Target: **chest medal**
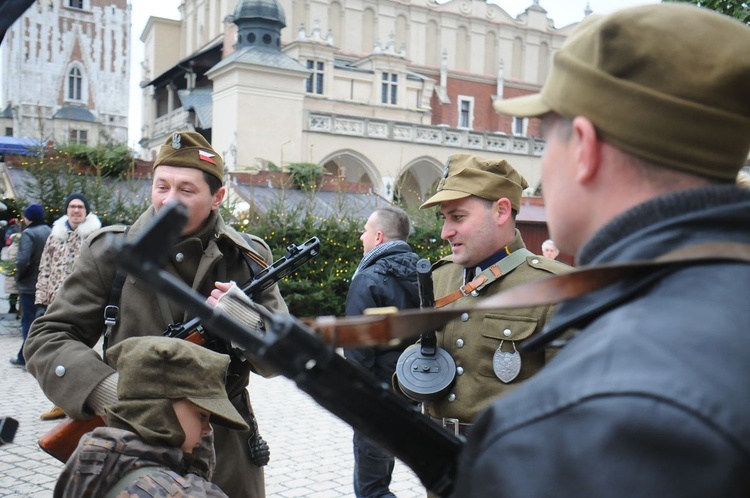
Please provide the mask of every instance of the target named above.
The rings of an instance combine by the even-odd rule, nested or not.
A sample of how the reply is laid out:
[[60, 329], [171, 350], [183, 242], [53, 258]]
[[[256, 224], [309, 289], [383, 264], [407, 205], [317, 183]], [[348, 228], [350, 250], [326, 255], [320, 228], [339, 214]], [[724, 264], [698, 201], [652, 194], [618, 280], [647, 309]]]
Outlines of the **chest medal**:
[[502, 346], [504, 341], [501, 341], [499, 346], [495, 352], [493, 358], [493, 370], [498, 379], [504, 383], [508, 383], [514, 380], [520, 372], [521, 366], [521, 358], [520, 354], [516, 349], [513, 343], [513, 352], [506, 352], [502, 351]]

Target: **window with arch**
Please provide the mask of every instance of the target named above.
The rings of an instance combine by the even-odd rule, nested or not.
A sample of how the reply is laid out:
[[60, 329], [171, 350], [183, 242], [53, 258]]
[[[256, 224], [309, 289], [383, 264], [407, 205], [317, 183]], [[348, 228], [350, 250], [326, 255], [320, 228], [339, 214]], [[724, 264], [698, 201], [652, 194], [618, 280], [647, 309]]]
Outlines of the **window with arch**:
[[542, 42], [539, 47], [539, 55], [538, 62], [539, 60], [538, 75], [538, 83], [543, 84], [548, 76], [550, 63], [550, 49], [548, 43]]
[[83, 94], [83, 77], [79, 68], [75, 66], [68, 71], [67, 88], [67, 99], [70, 100], [81, 101]]
[[401, 45], [407, 43], [407, 38], [408, 24], [407, 19], [404, 15], [400, 15], [396, 17], [395, 30], [395, 50], [399, 52]]
[[426, 48], [425, 59], [427, 65], [440, 66], [439, 49], [438, 26], [437, 22], [431, 20], [427, 23], [426, 36]]
[[328, 26], [333, 35], [335, 44], [341, 45], [343, 41], [343, 36], [341, 27], [342, 23], [342, 8], [340, 2], [331, 2], [328, 11]]
[[375, 44], [375, 14], [373, 10], [368, 8], [363, 11], [362, 42], [362, 51], [368, 53], [372, 52]]
[[491, 31], [485, 35], [485, 41], [484, 74], [496, 74], [498, 66], [497, 55], [497, 38], [495, 32]]
[[524, 50], [523, 41], [520, 37], [516, 37], [513, 41], [512, 59], [511, 66], [511, 78], [518, 80], [523, 80], [523, 64]]
[[460, 26], [457, 31], [456, 38], [456, 67], [460, 70], [468, 70], [470, 60], [469, 49], [470, 45], [469, 40], [469, 30], [464, 26]]

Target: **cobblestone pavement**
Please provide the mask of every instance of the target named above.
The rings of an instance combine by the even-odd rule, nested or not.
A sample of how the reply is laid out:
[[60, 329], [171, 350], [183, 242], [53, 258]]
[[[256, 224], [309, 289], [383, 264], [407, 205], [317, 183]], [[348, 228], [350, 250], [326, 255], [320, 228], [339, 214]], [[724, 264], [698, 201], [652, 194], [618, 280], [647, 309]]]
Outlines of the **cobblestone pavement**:
[[[249, 388], [263, 437], [267, 440], [271, 449], [271, 460], [265, 471], [268, 498], [293, 498], [301, 497], [332, 498], [352, 496], [352, 471], [353, 465], [351, 428], [322, 408], [286, 378], [280, 377], [269, 379], [253, 376]], [[31, 375], [24, 370], [10, 365], [9, 360], [21, 345], [20, 321], [16, 320], [14, 315], [0, 314], [0, 416], [9, 416], [19, 421], [19, 428], [12, 443], [0, 447], [0, 497], [50, 498], [62, 464], [39, 449], [37, 443], [39, 436], [54, 426], [58, 421], [41, 421], [38, 416], [52, 407]], [[426, 493], [416, 477], [405, 465], [397, 461], [391, 489], [400, 498], [424, 497]], [[7, 311], [7, 302], [0, 293], [0, 311]], [[0, 275], [0, 290], [4, 287]]]

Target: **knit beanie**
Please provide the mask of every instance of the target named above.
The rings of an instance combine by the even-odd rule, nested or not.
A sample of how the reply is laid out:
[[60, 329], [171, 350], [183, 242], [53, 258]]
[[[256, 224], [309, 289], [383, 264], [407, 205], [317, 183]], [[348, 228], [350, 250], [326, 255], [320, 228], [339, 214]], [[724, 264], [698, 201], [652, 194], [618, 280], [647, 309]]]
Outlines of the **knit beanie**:
[[72, 193], [65, 199], [64, 209], [66, 212], [71, 201], [76, 199], [81, 200], [84, 205], [85, 210], [87, 215], [90, 212], [88, 199], [81, 193]]
[[25, 210], [23, 215], [31, 222], [43, 222], [45, 213], [44, 214], [44, 209], [41, 205], [37, 204], [33, 204], [28, 206]]

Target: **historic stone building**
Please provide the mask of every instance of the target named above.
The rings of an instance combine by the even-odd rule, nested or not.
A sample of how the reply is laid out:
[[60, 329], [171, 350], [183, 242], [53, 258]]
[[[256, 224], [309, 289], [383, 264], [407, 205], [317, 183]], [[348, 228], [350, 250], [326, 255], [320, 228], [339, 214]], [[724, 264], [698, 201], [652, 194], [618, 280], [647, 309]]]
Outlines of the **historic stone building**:
[[7, 33], [3, 42], [3, 72], [5, 80], [0, 108], [0, 134], [63, 143], [74, 142], [92, 145], [115, 142], [127, 144], [130, 66], [131, 12], [126, 0], [39, 0], [32, 5]]
[[453, 0], [443, 4], [428, 0], [183, 0], [180, 21], [152, 17], [140, 37], [144, 43], [142, 154], [150, 158], [171, 131], [188, 127], [203, 133], [225, 157], [229, 172], [254, 172], [299, 161], [321, 164], [332, 177], [371, 185], [372, 190], [391, 201], [396, 195], [412, 206], [421, 201], [441, 176], [447, 156], [464, 151], [510, 160], [534, 186], [540, 178], [539, 160], [545, 144], [539, 139], [538, 123], [498, 116], [492, 108], [492, 101], [538, 91], [550, 70], [552, 58], [572, 28], [556, 29], [537, 0], [515, 19], [496, 5], [480, 0]]

